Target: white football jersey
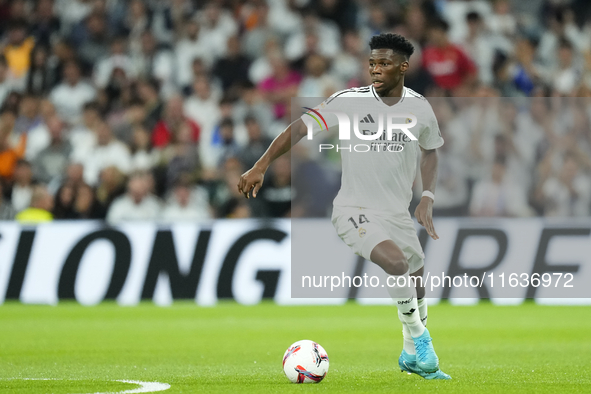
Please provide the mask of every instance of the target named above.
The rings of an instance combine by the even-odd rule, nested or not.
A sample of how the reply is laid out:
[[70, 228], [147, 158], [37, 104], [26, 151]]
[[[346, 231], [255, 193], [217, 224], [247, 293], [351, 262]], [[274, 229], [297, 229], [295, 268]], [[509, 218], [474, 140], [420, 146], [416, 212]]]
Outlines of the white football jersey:
[[[386, 105], [371, 86], [344, 90], [336, 93], [300, 118], [313, 129], [314, 139], [321, 143], [320, 132], [325, 130], [342, 132], [339, 127], [339, 117], [343, 119], [342, 113], [347, 114], [350, 121], [349, 139], [338, 139], [338, 146], [342, 161], [342, 172], [341, 187], [333, 203], [334, 207], [352, 207], [378, 210], [390, 215], [408, 215], [408, 209], [412, 196], [412, 185], [416, 176], [420, 147], [427, 150], [436, 149], [444, 144], [432, 107], [425, 98], [412, 90], [404, 87], [401, 99], [392, 106]], [[391, 124], [412, 126], [405, 130], [415, 138], [413, 139], [400, 128], [392, 127]], [[368, 140], [369, 136], [378, 132], [381, 125], [382, 134], [378, 139]], [[387, 133], [387, 129], [392, 131], [389, 139]], [[317, 119], [312, 120], [311, 114]]]

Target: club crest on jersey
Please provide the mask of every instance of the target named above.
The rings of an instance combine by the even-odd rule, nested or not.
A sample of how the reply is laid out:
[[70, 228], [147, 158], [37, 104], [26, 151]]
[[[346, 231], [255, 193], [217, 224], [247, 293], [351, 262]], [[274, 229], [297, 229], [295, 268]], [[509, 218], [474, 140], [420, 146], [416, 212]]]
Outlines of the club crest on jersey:
[[365, 236], [366, 234], [366, 230], [363, 228], [359, 228], [359, 235], [361, 238]]

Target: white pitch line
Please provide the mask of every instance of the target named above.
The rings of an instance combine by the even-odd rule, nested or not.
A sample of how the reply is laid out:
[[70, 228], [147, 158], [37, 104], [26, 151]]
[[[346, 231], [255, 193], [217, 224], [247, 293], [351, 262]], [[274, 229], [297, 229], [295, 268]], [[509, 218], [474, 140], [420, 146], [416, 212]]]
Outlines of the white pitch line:
[[146, 382], [130, 380], [116, 380], [119, 382], [135, 384], [142, 386], [136, 389], [122, 391], [115, 394], [125, 394], [144, 393], [155, 392], [167, 390], [171, 387], [169, 384], [157, 382]]
[[[167, 390], [171, 387], [170, 384], [157, 382], [147, 382], [131, 380], [113, 380], [118, 382], [141, 385], [139, 388], [116, 392], [98, 392], [92, 394], [127, 394], [146, 393], [163, 391]], [[44, 378], [0, 378], [0, 380], [34, 380], [38, 381], [57, 380], [81, 380], [79, 379], [66, 379]]]

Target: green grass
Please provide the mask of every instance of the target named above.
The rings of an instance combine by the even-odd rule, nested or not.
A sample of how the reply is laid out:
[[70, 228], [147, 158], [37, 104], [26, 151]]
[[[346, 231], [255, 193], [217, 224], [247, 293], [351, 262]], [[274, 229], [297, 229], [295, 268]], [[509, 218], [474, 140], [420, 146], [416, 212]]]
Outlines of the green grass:
[[[443, 304], [429, 308], [429, 326], [443, 369], [453, 377], [452, 381], [425, 381], [418, 377], [403, 374], [396, 368], [401, 346], [401, 329], [393, 307], [349, 305], [339, 306], [280, 307], [269, 303], [249, 307], [224, 302], [213, 308], [202, 308], [190, 303], [179, 303], [166, 308], [145, 304], [135, 307], [119, 307], [113, 304], [85, 307], [67, 303], [54, 307], [7, 303], [0, 307], [0, 393], [79, 393], [112, 392], [132, 389], [138, 386], [113, 381], [125, 379], [169, 383], [171, 387], [166, 393], [273, 393], [343, 392], [394, 393], [426, 392], [451, 393], [560, 393], [591, 392], [591, 307], [538, 306], [530, 303], [519, 306], [495, 306], [487, 303], [463, 307]], [[282, 354], [290, 344], [301, 339], [312, 339], [323, 345], [330, 358], [330, 371], [321, 384], [295, 385], [288, 382], [281, 369]], [[23, 378], [43, 378], [56, 380], [23, 380]]]

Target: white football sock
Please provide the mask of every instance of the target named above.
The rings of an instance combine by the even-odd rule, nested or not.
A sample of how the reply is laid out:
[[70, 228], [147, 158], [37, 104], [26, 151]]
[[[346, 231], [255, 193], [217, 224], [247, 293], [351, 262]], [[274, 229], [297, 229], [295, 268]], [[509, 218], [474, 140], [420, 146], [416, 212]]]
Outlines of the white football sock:
[[408, 270], [404, 275], [393, 275], [390, 283], [395, 283], [397, 286], [388, 287], [388, 291], [395, 303], [398, 309], [401, 322], [406, 324], [413, 338], [418, 337], [423, 334], [425, 328], [421, 322], [418, 307], [416, 296], [416, 289], [410, 279]]
[[426, 327], [427, 323], [427, 311], [428, 307], [426, 298], [422, 298], [417, 300], [418, 307], [419, 309], [419, 313], [422, 324]]
[[[414, 355], [416, 354], [414, 342], [411, 336], [411, 335], [410, 331], [408, 327], [405, 323], [402, 323], [403, 328], [402, 333], [403, 331], [403, 349], [410, 355]], [[400, 317], [401, 313], [399, 312], [398, 311], [399, 317], [399, 318], [402, 322], [402, 320]]]

